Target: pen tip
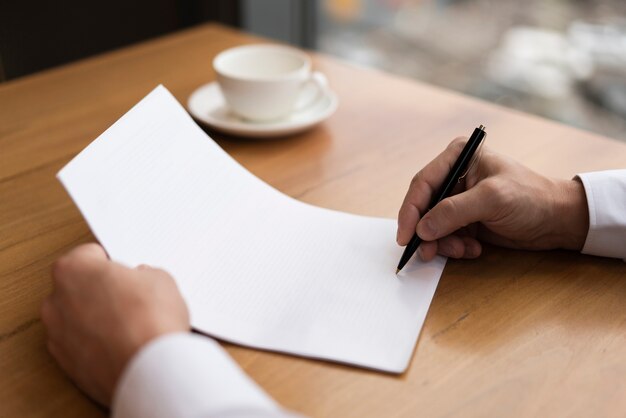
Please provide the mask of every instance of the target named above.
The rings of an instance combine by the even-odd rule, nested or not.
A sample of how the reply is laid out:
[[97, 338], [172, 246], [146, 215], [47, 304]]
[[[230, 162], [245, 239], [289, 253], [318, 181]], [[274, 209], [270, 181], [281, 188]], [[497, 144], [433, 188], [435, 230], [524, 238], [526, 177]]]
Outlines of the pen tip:
[[400, 270], [398, 267], [396, 270], [396, 276], [400, 271]]

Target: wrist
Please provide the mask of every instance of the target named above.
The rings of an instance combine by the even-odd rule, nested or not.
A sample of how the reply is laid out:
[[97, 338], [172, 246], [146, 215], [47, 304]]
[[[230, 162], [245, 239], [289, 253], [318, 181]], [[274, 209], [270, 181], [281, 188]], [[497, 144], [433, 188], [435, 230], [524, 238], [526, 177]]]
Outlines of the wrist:
[[106, 392], [108, 393], [108, 399], [110, 400], [124, 372], [136, 356], [144, 349], [155, 341], [174, 334], [181, 334], [188, 333], [190, 327], [178, 326], [164, 327], [157, 323], [149, 323], [135, 326], [130, 332], [123, 334], [124, 338], [112, 346], [109, 355], [113, 361], [110, 378], [105, 383]]
[[555, 201], [553, 219], [555, 230], [556, 240], [558, 248], [580, 251], [583, 247], [586, 239], [589, 227], [589, 217], [587, 200], [583, 184], [577, 179], [571, 180], [556, 180]]

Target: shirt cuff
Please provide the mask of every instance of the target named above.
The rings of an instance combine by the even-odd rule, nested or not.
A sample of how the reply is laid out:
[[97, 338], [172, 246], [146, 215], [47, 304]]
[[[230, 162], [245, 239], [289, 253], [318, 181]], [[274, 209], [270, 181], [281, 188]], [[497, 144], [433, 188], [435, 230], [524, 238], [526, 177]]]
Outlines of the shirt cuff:
[[587, 198], [589, 213], [589, 230], [582, 252], [586, 254], [608, 257], [621, 258], [626, 261], [626, 170], [609, 170], [605, 171], [586, 173], [578, 175], [583, 184]]
[[126, 367], [118, 383], [114, 396], [112, 410], [114, 418], [143, 417], [157, 418], [164, 417], [200, 417], [230, 415], [234, 411], [258, 412], [258, 415], [267, 416], [281, 415], [279, 406], [260, 389], [237, 365], [223, 349], [213, 339], [188, 333], [176, 333], [162, 336], [150, 342], [135, 355]]

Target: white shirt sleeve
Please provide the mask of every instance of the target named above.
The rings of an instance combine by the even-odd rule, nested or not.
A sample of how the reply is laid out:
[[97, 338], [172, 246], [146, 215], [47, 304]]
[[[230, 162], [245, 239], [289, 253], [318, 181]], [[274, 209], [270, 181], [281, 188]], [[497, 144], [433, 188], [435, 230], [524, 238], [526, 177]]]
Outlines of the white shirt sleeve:
[[589, 211], [589, 231], [582, 252], [586, 254], [626, 259], [626, 169], [586, 173], [578, 175], [584, 185]]
[[112, 411], [113, 418], [175, 418], [180, 417], [207, 418], [218, 417], [237, 418], [250, 417], [283, 418], [295, 416], [284, 411], [248, 377], [216, 342], [209, 338], [189, 333], [176, 333], [162, 336], [150, 342], [135, 355], [126, 367], [117, 385], [113, 400]]

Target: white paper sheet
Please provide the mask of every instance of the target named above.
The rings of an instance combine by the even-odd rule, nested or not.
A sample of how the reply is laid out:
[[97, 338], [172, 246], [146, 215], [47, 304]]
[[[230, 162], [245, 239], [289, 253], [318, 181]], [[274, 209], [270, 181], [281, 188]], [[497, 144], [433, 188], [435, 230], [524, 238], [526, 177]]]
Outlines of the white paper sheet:
[[406, 370], [445, 263], [444, 257], [425, 264], [412, 260], [398, 276], [393, 273], [402, 251], [395, 243], [395, 220], [357, 216], [315, 207], [295, 200], [277, 191], [254, 176], [237, 163], [200, 129], [176, 100], [163, 86], [159, 86], [85, 149], [59, 172], [58, 176], [111, 258], [129, 266], [145, 264], [163, 268], [174, 276], [189, 306], [193, 327], [213, 336], [247, 346], [336, 361], [397, 373]]

